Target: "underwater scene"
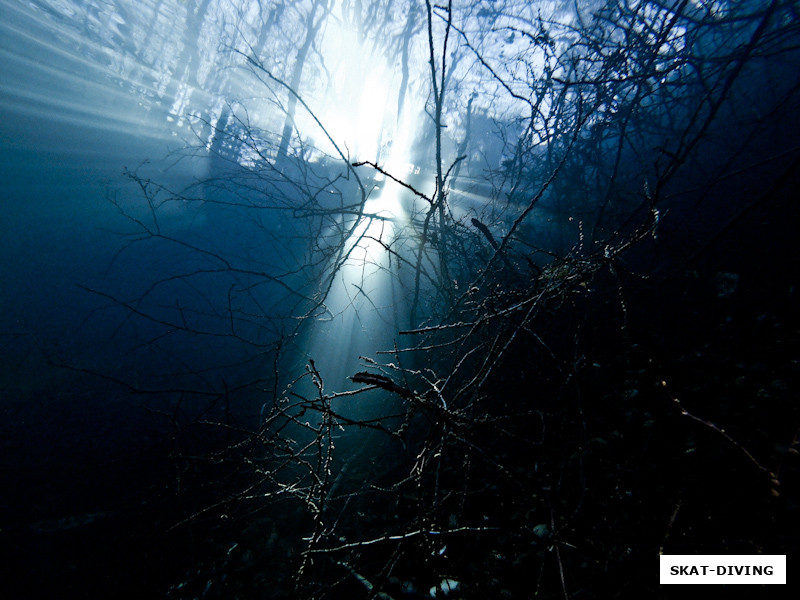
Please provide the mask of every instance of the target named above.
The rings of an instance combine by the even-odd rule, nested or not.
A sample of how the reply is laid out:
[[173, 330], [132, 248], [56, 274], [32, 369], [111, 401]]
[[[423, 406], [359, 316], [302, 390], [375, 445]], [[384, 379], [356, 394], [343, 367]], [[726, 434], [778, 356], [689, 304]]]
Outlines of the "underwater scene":
[[[786, 555], [790, 568], [800, 540], [800, 1], [780, 0], [0, 0], [0, 597], [12, 599], [546, 599], [682, 598], [687, 588], [660, 583], [658, 558], [667, 555]], [[701, 590], [715, 598], [778, 598], [793, 586], [791, 568], [786, 585], [720, 585]]]

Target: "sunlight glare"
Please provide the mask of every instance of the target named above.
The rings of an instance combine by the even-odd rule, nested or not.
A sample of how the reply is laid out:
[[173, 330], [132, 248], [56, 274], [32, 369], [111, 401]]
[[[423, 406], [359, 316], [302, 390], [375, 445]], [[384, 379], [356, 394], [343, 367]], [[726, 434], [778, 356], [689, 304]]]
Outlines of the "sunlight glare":
[[[323, 54], [328, 60], [327, 70], [329, 77], [327, 84], [315, 103], [317, 107], [317, 116], [343, 153], [351, 159], [374, 160], [379, 156], [383, 135], [393, 115], [387, 108], [391, 90], [396, 87], [383, 58], [371, 51], [364, 42], [359, 41], [357, 33], [337, 19], [331, 19], [322, 44]], [[308, 134], [315, 129], [313, 122], [301, 117], [300, 130]], [[326, 139], [318, 139], [319, 149], [333, 155], [335, 150]]]

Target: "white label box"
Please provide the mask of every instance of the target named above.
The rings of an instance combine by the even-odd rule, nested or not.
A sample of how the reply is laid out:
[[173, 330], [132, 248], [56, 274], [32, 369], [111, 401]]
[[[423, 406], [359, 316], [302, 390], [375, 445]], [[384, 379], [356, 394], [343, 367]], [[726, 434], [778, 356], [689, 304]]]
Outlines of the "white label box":
[[660, 555], [660, 584], [786, 584], [786, 555]]

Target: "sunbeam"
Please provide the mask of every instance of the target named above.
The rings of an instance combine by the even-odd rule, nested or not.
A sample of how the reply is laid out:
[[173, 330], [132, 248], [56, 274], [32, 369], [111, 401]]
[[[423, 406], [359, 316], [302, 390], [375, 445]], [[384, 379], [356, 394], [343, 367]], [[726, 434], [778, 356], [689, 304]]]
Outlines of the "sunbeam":
[[[378, 186], [371, 190], [359, 220], [344, 244], [343, 263], [328, 265], [337, 272], [324, 300], [324, 312], [309, 334], [302, 360], [313, 360], [330, 392], [353, 388], [347, 378], [358, 370], [361, 356], [372, 356], [377, 351], [391, 348], [405, 307], [408, 282], [403, 282], [397, 262], [403, 260], [408, 239], [403, 233], [408, 224], [410, 206], [408, 191], [378, 171], [372, 174]], [[389, 99], [397, 97], [400, 82], [396, 69], [390, 69], [384, 57], [375, 51], [374, 42], [364, 38], [343, 18], [329, 19], [322, 44], [327, 62], [328, 83], [312, 103], [320, 107], [317, 116], [329, 135], [351, 159], [374, 161], [385, 171], [400, 179], [407, 175], [407, 167], [414, 153], [413, 144], [421, 122], [419, 109], [406, 109], [398, 116], [397, 107]], [[318, 126], [308, 114], [295, 119], [300, 136], [314, 139]], [[333, 147], [321, 135], [316, 147], [326, 153], [333, 153]], [[336, 237], [336, 231], [330, 230], [323, 238]]]
[[324, 303], [325, 312], [313, 329], [307, 347], [306, 358], [314, 361], [330, 391], [338, 391], [349, 388], [347, 377], [358, 371], [359, 357], [373, 355], [376, 351], [390, 348], [399, 325], [398, 311], [405, 302], [403, 284], [397, 269], [397, 256], [402, 250], [398, 245], [398, 234], [406, 224], [407, 216], [401, 202], [402, 187], [389, 181], [377, 196], [368, 200], [365, 206], [364, 215], [346, 242], [346, 260], [339, 267]]

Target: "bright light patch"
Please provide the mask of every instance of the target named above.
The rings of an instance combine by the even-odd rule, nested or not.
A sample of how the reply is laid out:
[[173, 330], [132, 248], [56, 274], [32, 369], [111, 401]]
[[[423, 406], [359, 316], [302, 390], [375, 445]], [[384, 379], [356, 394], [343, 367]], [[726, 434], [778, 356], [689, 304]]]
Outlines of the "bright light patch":
[[[399, 269], [398, 260], [407, 259], [402, 232], [409, 222], [404, 203], [414, 201], [403, 187], [364, 166], [358, 169], [364, 183], [371, 177], [380, 182], [380, 188], [372, 190], [356, 225], [344, 243], [346, 258], [343, 264], [330, 266], [337, 269], [324, 301], [325, 311], [312, 331], [305, 350], [306, 356], [314, 360], [329, 392], [358, 386], [346, 378], [364, 368], [358, 359], [392, 347], [401, 320], [409, 283], [401, 280], [405, 273]], [[404, 181], [414, 171], [407, 168], [414, 154], [413, 144], [421, 119], [418, 112], [405, 109], [398, 119], [397, 111], [400, 77], [368, 43], [361, 43], [356, 32], [344, 20], [330, 17], [320, 47], [325, 60], [327, 81], [309, 105], [343, 154], [351, 161], [374, 161], [395, 177]], [[312, 136], [318, 149], [332, 155], [337, 153], [310, 117], [308, 121], [296, 121], [300, 135], [307, 139]], [[367, 410], [378, 410], [379, 406], [347, 401], [346, 406], [336, 407], [353, 418], [368, 418]]]
[[[315, 103], [317, 116], [343, 153], [354, 159], [375, 160], [378, 156], [386, 126], [393, 122], [391, 111], [387, 109], [394, 81], [382, 58], [360, 41], [356, 32], [338, 19], [330, 19], [324, 34], [322, 55], [326, 57], [328, 83]], [[315, 127], [312, 121], [301, 116], [299, 125], [302, 132], [312, 135], [321, 149], [328, 153], [335, 153], [334, 149], [324, 137], [311, 133]]]
[[384, 123], [385, 111], [388, 95], [388, 90], [385, 86], [386, 75], [383, 69], [376, 69], [366, 78], [362, 91], [354, 144], [356, 155], [368, 158], [377, 157], [380, 146]]
[[[390, 274], [387, 248], [393, 244], [398, 229], [405, 220], [405, 213], [399, 201], [399, 185], [387, 182], [387, 187], [376, 197], [367, 201], [364, 210], [364, 216], [346, 243], [350, 250], [348, 259], [341, 269], [340, 276], [344, 289], [333, 288], [328, 306], [336, 313], [351, 308], [359, 309], [361, 302], [352, 302], [351, 293], [354, 289], [364, 294], [375, 288], [369, 299], [374, 303], [373, 297], [382, 298]], [[386, 304], [390, 304], [391, 300], [387, 297]]]
[[[331, 391], [357, 387], [346, 379], [361, 368], [358, 356], [370, 356], [377, 350], [391, 348], [398, 325], [397, 309], [402, 303], [403, 292], [391, 252], [398, 252], [397, 236], [407, 219], [400, 201], [402, 189], [394, 182], [387, 182], [379, 195], [367, 201], [364, 208], [364, 215], [346, 242], [347, 259], [339, 268], [325, 301], [326, 314], [315, 326], [307, 347], [307, 356], [313, 359]], [[349, 402], [344, 406], [336, 408], [352, 418], [367, 418], [366, 408], [357, 403]]]

